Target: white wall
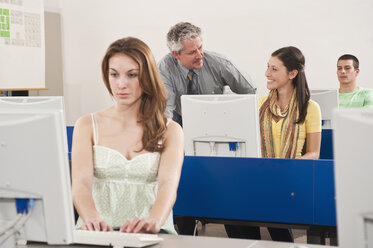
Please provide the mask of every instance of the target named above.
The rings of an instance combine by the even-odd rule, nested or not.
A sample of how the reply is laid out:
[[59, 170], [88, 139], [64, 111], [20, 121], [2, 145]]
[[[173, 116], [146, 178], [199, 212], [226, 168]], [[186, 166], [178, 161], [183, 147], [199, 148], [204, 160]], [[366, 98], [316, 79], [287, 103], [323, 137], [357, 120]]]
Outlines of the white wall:
[[112, 102], [101, 80], [100, 63], [108, 45], [115, 40], [127, 36], [135, 36], [145, 41], [151, 48], [157, 60], [161, 59], [168, 51], [165, 39], [166, 34], [171, 26], [180, 21], [189, 21], [203, 29], [204, 49], [222, 53], [231, 59], [236, 65], [250, 74], [258, 87], [258, 94], [263, 96], [267, 93], [264, 73], [268, 59], [273, 51], [283, 46], [294, 45], [301, 49], [306, 57], [306, 70], [310, 88], [338, 88], [338, 82], [336, 76], [336, 59], [345, 52], [355, 54], [361, 62], [361, 72], [359, 76], [359, 85], [373, 88], [373, 82], [369, 73], [373, 67], [373, 14], [373, 0], [367, 0], [254, 0], [192, 0], [186, 1], [164, 0], [151, 1], [145, 0], [130, 1], [126, 0], [55, 0], [53, 4], [48, 5], [50, 9], [61, 9], [62, 23], [62, 41], [64, 92], [66, 104], [68, 125], [72, 125], [78, 117], [85, 113], [96, 111], [110, 105]]
[[39, 90], [33, 90], [29, 91], [29, 96], [63, 96], [63, 90], [62, 53], [61, 20], [61, 16], [59, 12], [54, 10], [47, 11], [47, 8], [45, 8], [44, 16], [45, 30], [45, 89]]
[[61, 12], [60, 1], [61, 0], [44, 0], [44, 10], [47, 12], [57, 12], [57, 13]]

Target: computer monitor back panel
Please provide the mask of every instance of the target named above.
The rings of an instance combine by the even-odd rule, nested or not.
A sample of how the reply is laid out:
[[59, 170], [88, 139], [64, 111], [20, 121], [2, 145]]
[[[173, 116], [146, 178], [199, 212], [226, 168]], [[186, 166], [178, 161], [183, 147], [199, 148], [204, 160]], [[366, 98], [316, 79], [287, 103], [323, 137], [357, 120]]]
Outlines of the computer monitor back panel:
[[56, 110], [65, 112], [64, 111], [64, 107], [63, 98], [58, 96], [52, 97], [46, 97], [42, 96], [44, 97], [0, 97], [0, 110], [14, 110], [16, 109], [18, 111], [22, 109], [25, 110], [31, 110], [31, 111], [36, 109], [41, 110]]
[[14, 219], [16, 214], [14, 198], [35, 198], [35, 207], [22, 232], [26, 240], [43, 241], [52, 244], [67, 244], [72, 242], [72, 235], [74, 223], [70, 176], [68, 160], [67, 142], [65, 120], [62, 97], [39, 98], [35, 97], [25, 98], [19, 97], [0, 98], [0, 206], [0, 219], [5, 220]]
[[372, 230], [373, 204], [372, 190], [373, 188], [373, 159], [372, 155], [373, 147], [373, 109], [351, 109], [341, 108], [335, 112], [334, 119], [334, 135], [335, 173], [338, 235], [339, 247], [343, 248], [360, 247], [366, 248], [373, 247], [366, 244], [372, 244], [373, 234]]
[[321, 111], [323, 123], [323, 128], [326, 129], [331, 129], [333, 126], [333, 111], [339, 107], [339, 96], [338, 89], [314, 89], [310, 90], [311, 95], [311, 99], [315, 101], [319, 104]]
[[181, 96], [183, 126], [185, 138], [185, 155], [194, 156], [216, 156], [239, 157], [260, 157], [260, 134], [258, 116], [258, 108], [256, 95], [241, 95], [235, 94], [233, 95], [185, 95]]

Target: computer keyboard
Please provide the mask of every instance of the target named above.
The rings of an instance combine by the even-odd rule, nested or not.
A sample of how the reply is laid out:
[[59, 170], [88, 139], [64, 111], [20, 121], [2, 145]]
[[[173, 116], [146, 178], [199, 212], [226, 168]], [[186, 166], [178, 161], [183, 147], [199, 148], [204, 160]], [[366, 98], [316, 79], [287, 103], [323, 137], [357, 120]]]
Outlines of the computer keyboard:
[[143, 247], [151, 245], [158, 243], [164, 239], [159, 237], [155, 234], [125, 233], [120, 232], [116, 231], [111, 232], [93, 231], [78, 230], [74, 230], [74, 243], [81, 244], [97, 245], [106, 246], [113, 246], [114, 248], [131, 247]]

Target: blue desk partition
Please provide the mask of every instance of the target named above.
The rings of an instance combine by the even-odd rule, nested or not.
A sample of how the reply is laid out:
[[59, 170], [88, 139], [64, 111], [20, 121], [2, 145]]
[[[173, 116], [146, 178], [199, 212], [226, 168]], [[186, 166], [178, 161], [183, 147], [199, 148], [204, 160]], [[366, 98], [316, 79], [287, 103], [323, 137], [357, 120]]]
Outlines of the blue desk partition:
[[67, 126], [67, 134], [68, 148], [68, 152], [69, 160], [71, 160], [71, 155], [72, 139], [73, 131], [74, 127], [72, 126]]
[[[219, 219], [242, 220], [261, 222], [271, 222], [327, 226], [336, 226], [334, 176], [333, 160], [304, 160], [249, 158], [201, 157], [193, 157], [185, 156], [178, 192], [178, 196], [174, 208], [174, 215], [199, 217]], [[324, 129], [322, 133], [322, 139], [321, 158], [332, 158], [332, 130]], [[67, 132], [69, 152], [69, 159], [71, 152], [73, 126], [67, 126]]]
[[275, 159], [253, 158], [200, 157], [191, 157], [185, 156], [177, 199], [174, 209], [174, 215], [207, 218], [279, 223], [283, 223], [307, 225], [322, 225], [335, 226], [334, 180], [333, 175], [333, 161], [321, 161], [320, 165], [318, 160]]
[[332, 159], [334, 158], [333, 151], [333, 130], [331, 129], [322, 129], [321, 143], [320, 154], [320, 159]]
[[315, 215], [314, 224], [319, 225], [336, 226], [336, 204], [335, 195], [334, 172], [334, 164], [332, 160], [319, 160], [315, 162], [314, 170], [315, 168], [315, 181], [314, 190], [315, 198], [314, 207]]

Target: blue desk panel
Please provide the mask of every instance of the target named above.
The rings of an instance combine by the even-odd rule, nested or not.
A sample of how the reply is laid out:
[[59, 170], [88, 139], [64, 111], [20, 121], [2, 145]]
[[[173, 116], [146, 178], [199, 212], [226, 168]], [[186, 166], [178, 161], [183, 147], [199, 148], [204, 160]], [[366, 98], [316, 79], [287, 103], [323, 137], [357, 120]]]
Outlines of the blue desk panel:
[[314, 190], [315, 194], [315, 216], [314, 225], [323, 225], [336, 226], [336, 206], [335, 195], [334, 172], [334, 164], [332, 160], [316, 160], [315, 163], [315, 186]]
[[68, 149], [68, 155], [70, 161], [71, 159], [71, 155], [72, 141], [73, 131], [74, 127], [72, 126], [67, 126], [67, 133]]
[[[334, 175], [333, 160], [302, 160], [247, 158], [199, 157], [185, 156], [176, 203], [174, 207], [174, 215], [224, 219], [301, 224], [335, 226], [336, 222]], [[332, 158], [332, 130], [324, 129], [322, 135], [322, 141], [321, 158]], [[70, 158], [73, 130], [74, 126], [67, 126], [68, 145]]]
[[320, 155], [320, 159], [332, 159], [334, 158], [333, 151], [333, 130], [331, 129], [323, 129], [322, 131], [321, 142]]
[[304, 160], [300, 164], [298, 160], [282, 159], [246, 158], [200, 157], [191, 157], [185, 156], [177, 199], [174, 209], [174, 215], [255, 221], [303, 224], [313, 224], [313, 160]]

